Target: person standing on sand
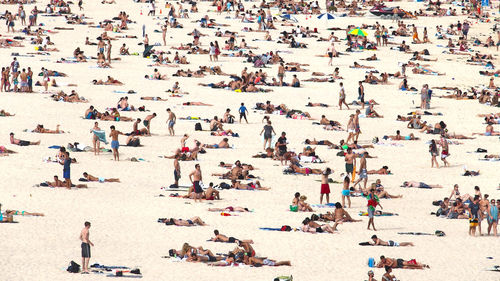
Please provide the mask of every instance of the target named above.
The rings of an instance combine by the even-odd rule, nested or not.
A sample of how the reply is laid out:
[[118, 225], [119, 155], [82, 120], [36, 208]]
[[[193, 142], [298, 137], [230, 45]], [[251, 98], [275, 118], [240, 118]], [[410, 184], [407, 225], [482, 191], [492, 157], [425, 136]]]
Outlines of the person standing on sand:
[[434, 166], [435, 163], [436, 165], [436, 167], [439, 168], [439, 165], [436, 158], [438, 155], [438, 148], [435, 140], [431, 140], [431, 142], [429, 146], [429, 151], [431, 155], [431, 168], [435, 167]]
[[248, 125], [248, 121], [246, 115], [248, 114], [248, 110], [245, 106], [244, 103], [241, 103], [241, 105], [238, 111], [239, 111], [240, 117], [239, 122], [240, 124], [243, 117]]
[[439, 144], [441, 147], [441, 159], [443, 162], [445, 167], [449, 166], [449, 164], [446, 159], [449, 155], [449, 148], [448, 143], [445, 137], [444, 138], [444, 134], [442, 134], [440, 140]]
[[93, 133], [92, 139], [94, 150], [94, 155], [99, 155], [100, 151], [100, 141], [97, 135], [92, 132], [96, 131], [100, 131], [101, 130], [99, 126], [98, 127], [98, 122], [96, 122], [95, 121], [94, 126], [91, 130], [91, 133]]
[[169, 115], [168, 118], [167, 122], [168, 126], [169, 133], [172, 137], [173, 136], [175, 135], [174, 126], [176, 122], [176, 115], [172, 112], [170, 108], [167, 108], [166, 110]]
[[203, 192], [203, 190], [201, 186], [200, 187], [200, 183], [202, 180], [202, 175], [201, 168], [199, 164], [197, 164], [195, 165], [195, 169], [194, 171], [190, 173], [189, 177], [191, 182], [192, 182], [195, 194], [195, 203], [197, 199], [199, 199], [201, 203], [201, 196]]
[[123, 135], [123, 133], [119, 131], [116, 130], [114, 125], [113, 125], [111, 126], [110, 127], [111, 131], [109, 137], [111, 137], [112, 141], [111, 142], [111, 147], [113, 152], [113, 156], [115, 161], [119, 161], [119, 152], [118, 150], [119, 146], [118, 135]]
[[165, 47], [166, 45], [166, 36], [168, 24], [166, 20], [164, 25], [162, 25], [162, 37], [164, 45]]
[[70, 177], [70, 169], [71, 159], [69, 156], [69, 152], [66, 151], [64, 155], [64, 159], [61, 159], [63, 160], [59, 162], [62, 166], [63, 164], [63, 178], [65, 179], [66, 187], [67, 189], [71, 189], [71, 185], [72, 185]]
[[89, 274], [89, 270], [88, 267], [91, 254], [90, 246], [94, 247], [94, 244], [90, 241], [89, 236], [89, 230], [91, 226], [90, 222], [86, 221], [79, 237], [82, 242], [81, 244], [82, 254], [82, 274]]
[[354, 183], [354, 187], [362, 181], [364, 181], [364, 185], [363, 189], [366, 189], [367, 181], [367, 172], [366, 157], [368, 156], [368, 152], [365, 151], [362, 155], [361, 159], [360, 160], [360, 165], [358, 173], [359, 173], [359, 179]]
[[354, 166], [356, 165], [356, 155], [352, 152], [352, 148], [348, 147], [347, 149], [347, 153], [345, 155], [345, 165], [347, 176], [351, 178], [354, 170]]
[[174, 184], [177, 189], [178, 185], [178, 182], [181, 177], [181, 172], [179, 162], [179, 154], [176, 154], [174, 160]]
[[374, 193], [375, 190], [373, 188], [369, 190], [369, 193], [367, 197], [366, 195], [366, 199], [368, 200], [367, 206], [368, 216], [369, 218], [368, 225], [367, 229], [370, 230], [370, 225], [374, 226], [373, 227], [373, 230], [376, 231], [376, 229], [374, 225], [374, 220], [375, 210], [378, 205], [382, 210], [383, 208], [381, 204], [380, 206], [378, 195], [377, 197]]
[[424, 84], [420, 94], [421, 94], [421, 103], [420, 108], [423, 109], [427, 109], [428, 105], [427, 106], [428, 94], [428, 85], [426, 84]]
[[339, 85], [340, 86], [339, 97], [339, 107], [341, 111], [342, 109], [342, 104], [345, 104], [348, 110], [349, 109], [350, 109], [348, 105], [347, 104], [345, 98], [346, 100], [345, 90], [341, 81]]
[[342, 204], [343, 208], [346, 208], [345, 201], [346, 197], [347, 198], [348, 204], [349, 209], [351, 206], [350, 191], [349, 187], [350, 181], [350, 179], [347, 175], [344, 179], [342, 193], [341, 192], [342, 198]]
[[360, 110], [358, 109], [356, 109], [356, 113], [354, 117], [355, 133], [355, 142], [359, 141], [358, 140], [359, 134], [361, 133], [360, 128], [359, 120]]
[[268, 120], [266, 125], [264, 127], [260, 134], [261, 136], [264, 132], [264, 148], [262, 149], [267, 150], [265, 149], [271, 147], [271, 145], [273, 134], [276, 135], [276, 134], [271, 124], [272, 124], [270, 120]]
[[329, 176], [332, 172], [330, 168], [326, 168], [326, 169], [322, 174], [321, 184], [320, 197], [320, 204], [322, 204], [323, 196], [323, 195], [327, 195], [326, 196], [327, 205], [329, 202], [329, 198], [330, 190], [328, 182], [328, 178]]
[[112, 47], [111, 40], [108, 39], [107, 50], [106, 49], [107, 53], [107, 56], [108, 64], [111, 64], [111, 51]]
[[364, 87], [361, 80], [360, 82], [359, 80], [358, 95], [358, 101], [359, 99], [362, 106], [362, 110], [363, 109], [365, 108], [365, 96]]
[[278, 69], [278, 72], [279, 84], [281, 88], [283, 85], [283, 79], [285, 75], [285, 69], [283, 63], [280, 63], [280, 65]]

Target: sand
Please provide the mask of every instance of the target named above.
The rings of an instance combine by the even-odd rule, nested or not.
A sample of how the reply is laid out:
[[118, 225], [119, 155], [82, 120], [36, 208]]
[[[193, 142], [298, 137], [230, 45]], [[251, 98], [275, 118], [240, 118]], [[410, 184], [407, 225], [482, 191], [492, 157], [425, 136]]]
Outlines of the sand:
[[[103, 29], [71, 25], [75, 30], [52, 34], [51, 39], [60, 51], [47, 56], [18, 57], [22, 69], [30, 66], [37, 75], [42, 67], [67, 73], [69, 77], [56, 79], [60, 83], [77, 83], [78, 87], [48, 88], [53, 91], [74, 89], [91, 103], [66, 103], [53, 101], [36, 86], [34, 94], [18, 93], [0, 93], [0, 108], [15, 113], [16, 117], [0, 118], [0, 144], [19, 153], [0, 159], [2, 178], [0, 197], [3, 208], [43, 212], [45, 217], [15, 217], [19, 224], [0, 224], [2, 237], [0, 265], [2, 280], [98, 280], [105, 276], [70, 275], [64, 270], [72, 259], [81, 265], [79, 233], [85, 220], [92, 222], [90, 238], [93, 243], [91, 264], [140, 266], [145, 280], [271, 280], [278, 275], [293, 275], [294, 280], [365, 280], [368, 269], [367, 259], [382, 255], [419, 261], [430, 265], [431, 270], [393, 270], [400, 280], [499, 280], [498, 273], [484, 270], [498, 263], [498, 237], [468, 237], [468, 220], [449, 220], [430, 215], [436, 208], [430, 203], [449, 195], [454, 184], [460, 184], [461, 192], [472, 194], [475, 185], [492, 198], [498, 198], [498, 162], [477, 161], [483, 155], [466, 153], [481, 147], [492, 153], [499, 153], [498, 137], [479, 137], [474, 140], [460, 140], [461, 145], [450, 145], [450, 168], [431, 169], [427, 141], [437, 136], [421, 134], [406, 128], [406, 123], [395, 121], [397, 115], [412, 111], [419, 103], [419, 96], [397, 90], [400, 79], [390, 79], [390, 85], [365, 85], [366, 99], [375, 99], [380, 105], [375, 108], [385, 118], [379, 119], [362, 118], [360, 143], [367, 144], [375, 137], [394, 134], [398, 128], [404, 135], [413, 132], [422, 140], [401, 142], [403, 147], [377, 145], [369, 154], [379, 157], [368, 161], [368, 169], [377, 169], [387, 164], [394, 175], [369, 176], [369, 184], [379, 177], [390, 194], [403, 194], [403, 199], [381, 200], [384, 211], [395, 212], [400, 216], [376, 218], [377, 232], [366, 230], [367, 217], [362, 222], [341, 224], [337, 235], [260, 231], [259, 227], [299, 226], [306, 214], [289, 212], [288, 207], [296, 191], [308, 196], [309, 204], [319, 204], [320, 176], [283, 175], [280, 162], [249, 157], [262, 150], [262, 112], [250, 110], [258, 102], [285, 103], [289, 108], [306, 110], [317, 119], [323, 114], [345, 126], [353, 109], [339, 111], [337, 107], [323, 108], [305, 108], [307, 101], [337, 105], [339, 84], [302, 82], [301, 89], [272, 87], [271, 93], [237, 93], [226, 90], [197, 86], [197, 83], [229, 81], [229, 77], [180, 78], [171, 76], [178, 68], [159, 67], [160, 72], [169, 76], [167, 81], [144, 80], [144, 75], [154, 73], [149, 61], [139, 56], [124, 56], [109, 69], [95, 68], [95, 61], [78, 64], [56, 64], [59, 57], [70, 57], [78, 45], [88, 56], [97, 54], [96, 46], [84, 46], [85, 36], [94, 41]], [[259, 169], [252, 173], [261, 177], [263, 186], [272, 187], [270, 191], [221, 191], [222, 200], [206, 203], [168, 197], [160, 188], [173, 182], [173, 160], [157, 157], [174, 154], [183, 133], [190, 133], [189, 146], [193, 148], [193, 138], [205, 143], [218, 143], [223, 137], [212, 137], [206, 132], [195, 132], [193, 121], [177, 121], [175, 138], [168, 136], [166, 107], [170, 107], [178, 117], [199, 116], [206, 118], [222, 115], [227, 107], [236, 113], [240, 102], [245, 102], [250, 111], [248, 117], [250, 124], [227, 124], [223, 126], [239, 133], [240, 138], [230, 138], [233, 149], [208, 151], [195, 162], [181, 162], [181, 185], [189, 184], [188, 175], [197, 163], [201, 165], [205, 184], [222, 181], [209, 175], [227, 171], [217, 166], [219, 161], [251, 163]], [[121, 112], [125, 116], [142, 119], [155, 111], [158, 115], [151, 124], [152, 137], [141, 137], [142, 148], [120, 147], [121, 159], [140, 156], [144, 162], [112, 161], [112, 154], [72, 153], [79, 163], [72, 165], [72, 179], [75, 183], [84, 171], [96, 176], [121, 179], [121, 183], [89, 183], [89, 189], [67, 190], [32, 186], [62, 174], [62, 166], [56, 163], [46, 163], [41, 160], [57, 153], [47, 146], [79, 142], [91, 146], [91, 129], [94, 121], [81, 119], [90, 104], [102, 111], [107, 107], [113, 107], [123, 95], [111, 91], [134, 89], [138, 94], [128, 95], [130, 104], [145, 107], [151, 112]], [[298, 38], [299, 42], [309, 43], [308, 49], [290, 49], [284, 44], [251, 40], [263, 38], [264, 33], [241, 32], [250, 46], [258, 46], [256, 53], [280, 50], [291, 51], [280, 54], [285, 60], [311, 64], [306, 69], [330, 73], [339, 66], [349, 102], [357, 98], [357, 82], [364, 78], [365, 70], [348, 68], [355, 61], [392, 73], [401, 69], [397, 63], [406, 61], [412, 56], [383, 47], [376, 53], [380, 60], [375, 62], [359, 61], [375, 53], [371, 51], [351, 53], [334, 59], [333, 67], [327, 66], [328, 59], [314, 56], [325, 53], [329, 42], [317, 42], [315, 38]], [[467, 87], [486, 85], [490, 79], [477, 73], [485, 67], [464, 64], [467, 57], [443, 54], [437, 44], [446, 45], [446, 41], [434, 38], [436, 24], [445, 26], [465, 20], [465, 16], [404, 20], [409, 24], [417, 24], [421, 38], [424, 25], [428, 28], [432, 44], [410, 45], [415, 51], [427, 48], [438, 61], [429, 63], [432, 69], [445, 72], [447, 76], [427, 76], [408, 73], [410, 85], [420, 89], [422, 85]], [[215, 228], [230, 236], [254, 240], [257, 254], [279, 260], [291, 260], [292, 267], [230, 267], [217, 268], [160, 258], [173, 248], [179, 249], [184, 242], [211, 249], [215, 253], [226, 253], [234, 248], [233, 244], [207, 242]], [[142, 52], [142, 24], [146, 24], [151, 43], [161, 42], [161, 33], [152, 33], [159, 21], [145, 15], [147, 10], [144, 4], [119, 0], [115, 6], [86, 2], [84, 13], [96, 23], [126, 10], [137, 24], [130, 24], [126, 35], [137, 35], [140, 39], [121, 39], [112, 42], [114, 58], [123, 42], [133, 51]], [[442, 112], [444, 116], [423, 116], [431, 124], [444, 120], [451, 131], [467, 135], [484, 131], [484, 120], [475, 114], [499, 111], [475, 101], [462, 101], [432, 98], [432, 112]], [[290, 147], [301, 152], [305, 138], [327, 139], [336, 143], [347, 136], [346, 132], [326, 131], [307, 120], [294, 120], [272, 114], [271, 119], [276, 132], [286, 131]], [[192, 41], [192, 37], [185, 35], [195, 27], [194, 21], [207, 14], [221, 23], [232, 24], [227, 30], [240, 31], [245, 26], [255, 28], [257, 24], [245, 24], [205, 10], [214, 8], [203, 2], [198, 13], [179, 21], [185, 29], [168, 29], [166, 45], [154, 49], [175, 52], [169, 47]], [[324, 38], [330, 33], [325, 28], [378, 22], [387, 26], [396, 26], [395, 22], [370, 15], [356, 18], [338, 17], [329, 21], [297, 15], [299, 25], [317, 27]], [[239, 74], [244, 67], [257, 71], [241, 58], [222, 57], [212, 64], [207, 55], [186, 55], [190, 64], [181, 68], [195, 70], [200, 65], [220, 66], [224, 72]], [[336, 156], [337, 151], [319, 145], [316, 151], [327, 163], [309, 165], [314, 168], [330, 167], [335, 171], [332, 178], [341, 182], [345, 159]], [[189, 218], [198, 215], [210, 226], [200, 227], [168, 227], [155, 221], [160, 217]], [[411, 241], [416, 247], [360, 247], [357, 243], [367, 241], [375, 232], [382, 240]], [[243, 206], [255, 211], [228, 217], [206, 211], [210, 207]], [[398, 186], [406, 179], [444, 185], [442, 190], [403, 189]], [[478, 36], [484, 41], [489, 34], [496, 39], [488, 24], [472, 21], [470, 37]], [[53, 130], [58, 123], [68, 133], [57, 135], [35, 134], [21, 131], [35, 128], [38, 123]], [[11, 64], [11, 52], [34, 52], [34, 46], [26, 43], [24, 48], [0, 49], [3, 67]], [[40, 146], [18, 147], [9, 143], [9, 132], [14, 132], [18, 138], [42, 142]], [[93, 79], [105, 79], [108, 74], [123, 82], [125, 86], [97, 86], [90, 84]], [[190, 94], [180, 98], [167, 97], [166, 91], [176, 81]], [[112, 124], [125, 133], [132, 129], [132, 122], [100, 122], [100, 127], [108, 132]], [[354, 198], [348, 212], [358, 220], [357, 212], [366, 210], [366, 199]], [[433, 232], [438, 229], [446, 232], [446, 237], [397, 235], [403, 231]], [[48, 29], [65, 25], [62, 17], [38, 17]], [[222, 48], [225, 38], [214, 38], [215, 29], [198, 29], [211, 36], [200, 39], [205, 49], [211, 41], [218, 40]], [[482, 172], [478, 177], [462, 177], [463, 165]], [[330, 201], [340, 201], [341, 185], [333, 183]], [[211, 107], [189, 107], [180, 105], [188, 101], [201, 101], [215, 105]], [[167, 102], [141, 101], [140, 96], [159, 96], [168, 98]], [[397, 3], [412, 10], [423, 7], [421, 3]], [[270, 32], [275, 41], [280, 31], [292, 28], [279, 26]], [[277, 64], [262, 70], [276, 78]], [[0, 4], [0, 10], [16, 11], [17, 6]], [[482, 53], [495, 54], [495, 49], [474, 47]], [[311, 77], [310, 72], [296, 73], [301, 80]], [[378, 281], [384, 269], [374, 269]], [[2, 37], [12, 35], [2, 26]], [[336, 36], [344, 38], [344, 31], [335, 31]], [[247, 8], [258, 2], [243, 2]], [[337, 50], [344, 51], [343, 44], [336, 44]], [[291, 82], [291, 73], [287, 73], [285, 81]], [[373, 30], [366, 30], [373, 41]], [[34, 5], [27, 5], [25, 9], [28, 13]], [[46, 0], [36, 6], [45, 7]], [[493, 64], [500, 63], [496, 56]]]

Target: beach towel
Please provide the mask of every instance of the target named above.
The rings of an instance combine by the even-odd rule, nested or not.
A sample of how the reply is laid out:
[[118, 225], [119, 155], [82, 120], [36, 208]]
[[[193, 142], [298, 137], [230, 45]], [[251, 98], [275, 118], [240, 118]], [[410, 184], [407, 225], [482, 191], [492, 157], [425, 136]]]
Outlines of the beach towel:
[[48, 147], [50, 149], [60, 149], [61, 147], [62, 146], [53, 145]]
[[104, 144], [108, 144], [107, 139], [106, 141], [106, 136], [105, 131], [99, 131], [93, 130], [94, 135], [96, 135], [100, 141], [106, 143]]
[[[381, 213], [376, 213], [375, 216], [398, 216], [398, 214], [389, 213], [385, 213], [379, 214]], [[368, 213], [366, 212], [360, 211], [359, 214], [359, 216], [368, 216]]]
[[335, 204], [333, 203], [329, 203], [325, 204], [314, 204], [310, 205], [313, 207], [320, 208], [335, 208]]

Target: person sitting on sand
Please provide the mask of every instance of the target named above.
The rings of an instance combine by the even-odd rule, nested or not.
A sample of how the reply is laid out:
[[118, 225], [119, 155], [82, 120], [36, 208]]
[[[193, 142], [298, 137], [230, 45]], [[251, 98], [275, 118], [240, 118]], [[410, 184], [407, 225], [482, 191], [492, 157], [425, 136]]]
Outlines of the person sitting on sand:
[[213, 145], [207, 144], [203, 144], [202, 147], [211, 149], [215, 149], [230, 148], [230, 147], [228, 143], [228, 138], [223, 138], [222, 141], [219, 142], [219, 144], [211, 144]]
[[[305, 202], [307, 199], [308, 198], [304, 195], [300, 195], [300, 193], [299, 192], [299, 196], [296, 201], [297, 201], [298, 209], [299, 212], [312, 212], [313, 210], [309, 204]], [[293, 201], [292, 203], [294, 203]], [[297, 196], [297, 193], [296, 194]], [[294, 200], [295, 202], [295, 199]]]
[[231, 182], [231, 188], [237, 189], [240, 190], [270, 190], [270, 188], [261, 186], [260, 181], [257, 180], [254, 182], [246, 184], [243, 184], [238, 181], [234, 179]]
[[96, 177], [91, 175], [84, 171], [83, 176], [87, 181], [92, 182], [98, 182], [102, 183], [107, 182], [118, 182], [119, 184], [120, 180], [117, 178], [111, 178], [107, 179], [102, 177]]
[[214, 230], [215, 237], [211, 238], [210, 240], [214, 242], [219, 242], [232, 243], [236, 243], [237, 241], [241, 241], [245, 243], [253, 244], [253, 240], [244, 240], [238, 239], [234, 237], [229, 237], [225, 235], [221, 234], [220, 234], [218, 230]]
[[399, 243], [392, 240], [384, 241], [378, 238], [377, 235], [373, 235], [370, 239], [374, 242], [369, 244], [376, 246], [386, 246], [397, 247], [402, 246], [400, 247], [407, 246], [413, 246], [415, 245], [411, 242], [401, 242]]
[[320, 217], [323, 218], [329, 218], [333, 221], [337, 223], [350, 222], [358, 222], [362, 220], [357, 220], [352, 218], [349, 213], [345, 210], [340, 202], [336, 202], [335, 205], [335, 210], [333, 214], [333, 219], [331, 216], [332, 214], [327, 212], [326, 216], [321, 215]]
[[164, 223], [167, 225], [186, 226], [195, 226], [197, 225], [202, 226], [206, 226], [205, 222], [199, 217], [197, 216], [191, 218], [186, 220], [182, 219], [176, 219], [172, 218], [166, 219], [158, 219], [158, 222]]
[[365, 113], [366, 117], [373, 118], [383, 118], [383, 116], [378, 114], [374, 109], [374, 106], [371, 102], [370, 104], [366, 109]]
[[55, 134], [60, 134], [65, 132], [61, 130], [59, 130], [60, 125], [58, 125], [56, 126], [56, 130], [45, 129], [43, 125], [39, 124], [32, 132], [38, 133]]
[[401, 187], [410, 188], [410, 187], [419, 188], [429, 189], [436, 188], [443, 188], [443, 186], [437, 184], [431, 185], [426, 184], [422, 182], [410, 181], [405, 181]]
[[380, 256], [380, 261], [377, 265], [378, 268], [382, 268], [386, 266], [390, 267], [391, 268], [414, 269], [419, 269], [430, 268], [428, 265], [419, 263], [414, 259], [413, 259], [409, 261], [402, 260], [404, 259], [387, 258], [384, 256]]
[[14, 133], [11, 132], [10, 135], [10, 140], [11, 144], [13, 144], [21, 146], [38, 145], [40, 144], [40, 141], [34, 142], [22, 140], [18, 139], [14, 137]]
[[248, 208], [242, 207], [235, 207], [229, 206], [225, 208], [209, 208], [208, 211], [211, 212], [250, 212]]

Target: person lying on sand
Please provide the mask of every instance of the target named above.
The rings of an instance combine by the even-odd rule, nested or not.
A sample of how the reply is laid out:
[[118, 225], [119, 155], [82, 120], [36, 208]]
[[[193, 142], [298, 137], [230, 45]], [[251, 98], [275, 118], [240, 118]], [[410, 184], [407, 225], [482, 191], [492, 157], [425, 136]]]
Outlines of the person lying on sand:
[[293, 170], [294, 173], [302, 174], [306, 175], [313, 174], [322, 174], [322, 170], [320, 169], [303, 168], [299, 167], [296, 165], [291, 163], [289, 167]]
[[336, 226], [339, 224], [335, 223], [333, 227], [328, 224], [325, 224], [321, 225], [315, 222], [310, 220], [309, 218], [305, 218], [302, 223], [303, 224], [301, 228], [302, 232], [317, 233], [335, 233], [336, 230], [337, 232]]
[[228, 138], [223, 138], [222, 141], [219, 142], [219, 144], [203, 144], [202, 147], [211, 149], [215, 149], [230, 148], [230, 145], [228, 143]]
[[370, 239], [374, 242], [369, 244], [376, 246], [389, 246], [394, 247], [413, 246], [415, 245], [411, 242], [401, 242], [399, 243], [392, 240], [384, 241], [378, 238], [377, 235], [373, 235]]
[[354, 61], [353, 66], [348, 66], [351, 68], [357, 68], [370, 69], [374, 69], [374, 67], [370, 66], [360, 65], [359, 63], [355, 62]]
[[[420, 140], [420, 138], [416, 137], [415, 137], [413, 133], [408, 134], [410, 135], [405, 136], [401, 136], [400, 134], [400, 130], [397, 130], [396, 133], [396, 135], [390, 135], [386, 137], [394, 141], [411, 140]], [[385, 137], [384, 138], [385, 140]]]
[[164, 99], [160, 97], [154, 97], [149, 96], [145, 97], [142, 97], [139, 99], [143, 100], [158, 101], [166, 101], [169, 99]]
[[405, 187], [410, 188], [410, 187], [419, 188], [429, 189], [436, 188], [443, 188], [443, 186], [437, 184], [431, 185], [426, 184], [422, 182], [410, 181], [404, 181], [401, 187]]
[[225, 208], [209, 208], [208, 211], [211, 212], [250, 212], [248, 208], [242, 207], [235, 207], [229, 206]]
[[206, 226], [205, 222], [199, 217], [197, 216], [191, 218], [186, 220], [180, 219], [169, 218], [169, 219], [166, 218], [158, 219], [158, 222], [163, 223], [165, 223], [167, 225], [186, 226], [195, 226], [197, 225], [202, 226]]
[[291, 266], [291, 262], [289, 261], [280, 261], [272, 260], [267, 258], [263, 258], [251, 257], [247, 259], [249, 260], [244, 260], [244, 262], [245, 264], [257, 267], [264, 266], [262, 265], [269, 266]]
[[8, 117], [15, 116], [15, 114], [10, 114], [12, 113], [7, 112], [3, 109], [1, 110], [0, 111], [0, 117]]
[[212, 106], [214, 105], [204, 103], [202, 102], [186, 102], [181, 105], [188, 106]]
[[84, 171], [83, 176], [87, 181], [92, 182], [101, 182], [99, 183], [108, 182], [118, 182], [119, 184], [120, 180], [117, 178], [111, 178], [107, 179], [102, 177], [96, 177], [91, 175]]
[[106, 81], [100, 80], [95, 80], [95, 79], [91, 82], [95, 85], [123, 85], [123, 83], [115, 79], [110, 76], [108, 76]]
[[218, 230], [214, 230], [215, 237], [211, 238], [210, 240], [214, 242], [219, 242], [232, 243], [236, 243], [236, 241], [241, 241], [245, 243], [253, 244], [253, 240], [244, 240], [238, 239], [234, 237], [229, 237], [222, 234], [220, 234]]
[[493, 126], [490, 124], [488, 124], [485, 129], [485, 132], [483, 133], [472, 133], [472, 135], [476, 135], [489, 136], [500, 136], [500, 132], [495, 132]]
[[6, 146], [0, 146], [0, 156], [8, 156], [9, 154], [18, 153], [14, 151], [12, 150], [10, 150], [6, 148], [4, 147]]
[[[39, 186], [58, 187], [62, 187], [66, 188], [67, 186], [67, 184], [65, 180], [63, 181], [59, 180], [58, 176], [55, 175], [54, 178], [54, 182], [47, 181], [35, 186]], [[71, 187], [82, 188], [87, 188], [89, 187], [85, 184], [72, 184]]]
[[371, 170], [367, 171], [367, 174], [372, 174], [387, 175], [391, 174], [390, 169], [389, 171], [388, 166], [383, 166], [383, 167], [377, 170]]
[[326, 145], [330, 146], [334, 144], [333, 143], [327, 140], [322, 140], [318, 141], [315, 139], [311, 140], [307, 139], [303, 142], [306, 144], [311, 145]]
[[38, 145], [40, 144], [40, 141], [34, 142], [27, 141], [14, 138], [14, 133], [11, 132], [10, 135], [10, 140], [11, 144], [13, 144], [21, 146]]
[[380, 261], [377, 265], [378, 268], [382, 268], [386, 266], [390, 267], [391, 268], [414, 269], [419, 269], [430, 268], [428, 265], [419, 263], [414, 259], [413, 259], [409, 261], [402, 260], [404, 259], [387, 258], [384, 256], [380, 256]]
[[60, 125], [58, 125], [56, 126], [56, 130], [52, 130], [44, 128], [45, 127], [41, 124], [36, 125], [38, 126], [31, 132], [38, 133], [55, 134], [60, 134], [65, 132], [59, 129]]
[[242, 183], [234, 179], [231, 182], [231, 188], [237, 189], [240, 190], [270, 190], [271, 188], [261, 186], [260, 181], [256, 180], [254, 182], [246, 184], [242, 184]]
[[[26, 211], [12, 210], [8, 210], [8, 209], [2, 214], [9, 216], [19, 215], [24, 216], [44, 216], [44, 214], [42, 213], [30, 212]], [[1, 205], [0, 203], [0, 207], [1, 209]]]

